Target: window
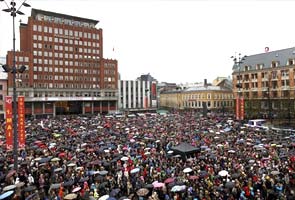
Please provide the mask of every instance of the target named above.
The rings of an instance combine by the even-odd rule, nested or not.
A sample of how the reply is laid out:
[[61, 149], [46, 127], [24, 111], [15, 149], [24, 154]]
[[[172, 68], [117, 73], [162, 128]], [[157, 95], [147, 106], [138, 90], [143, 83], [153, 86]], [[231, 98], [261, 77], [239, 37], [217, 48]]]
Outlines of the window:
[[38, 32], [42, 32], [42, 26], [40, 25], [38, 25]]
[[33, 25], [33, 31], [37, 31], [37, 25]]
[[49, 33], [52, 33], [52, 27], [49, 27], [48, 30]]
[[33, 40], [37, 40], [37, 35], [33, 35]]
[[48, 31], [48, 27], [46, 26], [44, 26], [44, 32], [47, 33]]

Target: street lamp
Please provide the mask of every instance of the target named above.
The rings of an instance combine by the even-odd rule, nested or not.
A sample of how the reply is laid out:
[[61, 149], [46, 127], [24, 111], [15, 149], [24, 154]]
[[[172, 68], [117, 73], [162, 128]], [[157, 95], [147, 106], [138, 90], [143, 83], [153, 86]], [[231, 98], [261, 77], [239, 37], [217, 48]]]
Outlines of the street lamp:
[[16, 63], [16, 59], [15, 40], [16, 40], [15, 35], [15, 19], [16, 15], [24, 15], [24, 13], [20, 11], [20, 10], [22, 6], [29, 7], [31, 6], [25, 2], [27, 1], [25, 0], [23, 1], [17, 9], [16, 8], [16, 2], [13, 0], [10, 3], [10, 7], [9, 4], [4, 0], [0, 0], [0, 2], [4, 2], [6, 4], [7, 8], [8, 9], [3, 9], [4, 12], [6, 12], [10, 13], [13, 19], [13, 65], [14, 66], [10, 67], [7, 65], [3, 65], [2, 68], [3, 68], [5, 72], [11, 72], [13, 76], [12, 75], [13, 83], [13, 152], [14, 168], [17, 172], [18, 164], [18, 143], [17, 122], [17, 105], [16, 98], [17, 100], [16, 87], [16, 73], [23, 73], [27, 67], [23, 66], [22, 66], [18, 69], [17, 70]]
[[[241, 90], [242, 86], [241, 81], [241, 74], [240, 76], [241, 72], [241, 65], [247, 56], [245, 54], [242, 58], [241, 53], [239, 53], [237, 58], [236, 54], [235, 56], [231, 56], [232, 60], [233, 58], [234, 63], [234, 67], [238, 67], [238, 74], [237, 79], [238, 83], [235, 85], [238, 89], [237, 102], [238, 105], [236, 105], [236, 109], [239, 110], [237, 114], [241, 115], [240, 114], [241, 110], [240, 100], [241, 96]], [[241, 119], [241, 116], [238, 116], [239, 120]], [[244, 106], [243, 104], [242, 106]]]

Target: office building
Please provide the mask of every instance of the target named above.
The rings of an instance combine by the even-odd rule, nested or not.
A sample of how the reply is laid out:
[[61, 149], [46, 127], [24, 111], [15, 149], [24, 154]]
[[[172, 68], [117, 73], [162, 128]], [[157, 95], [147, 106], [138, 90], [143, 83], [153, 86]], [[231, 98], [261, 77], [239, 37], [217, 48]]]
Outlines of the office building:
[[[25, 65], [27, 68], [25, 72], [16, 74], [17, 81], [17, 95], [21, 95], [25, 96], [25, 107], [26, 115], [39, 116], [66, 114], [83, 114], [106, 113], [112, 110], [116, 110], [117, 104], [117, 93], [118, 71], [117, 60], [103, 58], [103, 32], [101, 28], [96, 28], [98, 21], [95, 20], [35, 9], [32, 9], [31, 15], [28, 19], [27, 24], [20, 23], [20, 51], [16, 51], [16, 66]], [[13, 82], [11, 73], [9, 73], [8, 78], [9, 95], [12, 95], [12, 89]], [[7, 55], [7, 64], [12, 67], [13, 61], [13, 52], [9, 51]]]

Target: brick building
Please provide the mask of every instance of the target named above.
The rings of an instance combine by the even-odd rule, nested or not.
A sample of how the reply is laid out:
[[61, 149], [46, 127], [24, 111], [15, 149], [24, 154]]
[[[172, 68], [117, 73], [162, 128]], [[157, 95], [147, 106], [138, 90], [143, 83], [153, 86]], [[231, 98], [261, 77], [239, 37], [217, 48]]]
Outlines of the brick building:
[[[35, 9], [32, 9], [31, 15], [28, 19], [28, 24], [20, 24], [20, 51], [16, 51], [16, 66], [25, 65], [27, 68], [25, 72], [16, 74], [17, 81], [17, 94], [25, 96], [25, 101], [26, 115], [41, 116], [49, 115], [70, 114], [105, 113], [111, 110], [115, 110], [117, 106], [117, 91], [118, 73], [117, 60], [107, 59], [103, 58], [103, 32], [101, 28], [96, 28], [98, 21], [79, 17]], [[13, 52], [9, 51], [7, 55], [7, 64], [12, 67], [13, 61]], [[9, 95], [12, 95], [12, 76], [9, 72], [8, 79]]]
[[[251, 118], [260, 118], [262, 117], [272, 119], [276, 118], [279, 119], [289, 119], [294, 118], [294, 98], [295, 80], [294, 82], [295, 74], [295, 47], [291, 48], [247, 56], [241, 63], [236, 63], [233, 67], [233, 82], [235, 98], [239, 95], [245, 99], [245, 109], [246, 117]], [[237, 87], [240, 83], [241, 87]]]

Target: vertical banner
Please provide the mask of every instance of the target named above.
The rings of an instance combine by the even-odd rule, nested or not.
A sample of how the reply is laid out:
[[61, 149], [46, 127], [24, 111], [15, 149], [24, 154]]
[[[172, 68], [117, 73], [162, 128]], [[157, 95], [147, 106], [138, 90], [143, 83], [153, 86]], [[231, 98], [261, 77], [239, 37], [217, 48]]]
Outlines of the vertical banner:
[[240, 120], [240, 101], [239, 97], [236, 97], [236, 120]]
[[24, 96], [19, 96], [18, 99], [18, 136], [19, 148], [25, 148], [25, 111], [24, 100]]
[[152, 95], [153, 99], [156, 98], [157, 94], [156, 93], [156, 83], [152, 83]]
[[145, 96], [144, 104], [144, 108], [147, 109], [148, 107], [148, 98], [149, 97]]
[[242, 96], [240, 99], [240, 119], [243, 120], [244, 120], [245, 109], [244, 106], [244, 99]]
[[5, 100], [6, 116], [6, 144], [7, 150], [12, 150], [13, 148], [13, 130], [12, 113], [12, 97], [10, 96], [6, 96]]

